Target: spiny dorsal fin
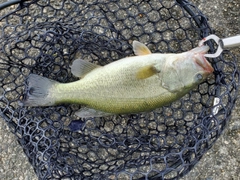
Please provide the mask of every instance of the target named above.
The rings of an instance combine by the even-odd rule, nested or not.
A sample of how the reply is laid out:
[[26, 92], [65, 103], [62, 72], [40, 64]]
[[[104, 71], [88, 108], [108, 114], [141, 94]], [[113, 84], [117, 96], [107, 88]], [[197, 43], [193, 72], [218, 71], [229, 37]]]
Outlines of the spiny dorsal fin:
[[133, 43], [133, 50], [136, 56], [137, 55], [144, 55], [151, 54], [151, 52], [146, 45], [143, 44], [138, 41], [134, 40]]
[[69, 67], [71, 67], [71, 71], [74, 76], [81, 78], [85, 75], [91, 71], [96, 68], [101, 67], [101, 66], [91, 63], [87, 61], [85, 61], [81, 59], [77, 59], [75, 60], [74, 60], [71, 66]]
[[158, 70], [152, 65], [148, 65], [150, 66], [145, 66], [139, 69], [136, 75], [137, 79], [145, 79], [154, 75], [158, 73]]

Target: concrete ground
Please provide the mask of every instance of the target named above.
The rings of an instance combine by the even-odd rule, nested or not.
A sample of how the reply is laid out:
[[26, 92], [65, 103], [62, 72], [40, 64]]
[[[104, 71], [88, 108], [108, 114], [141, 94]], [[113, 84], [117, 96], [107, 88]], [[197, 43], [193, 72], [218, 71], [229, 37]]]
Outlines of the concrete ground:
[[[240, 128], [240, 101], [238, 100], [232, 115], [231, 121], [213, 147], [205, 154], [201, 160], [188, 175], [182, 178], [182, 180], [236, 180], [240, 179]], [[9, 130], [6, 124], [1, 118], [0, 121], [0, 179], [9, 180], [35, 180], [37, 178], [27, 158], [24, 154], [22, 149], [17, 142], [15, 137]], [[197, 6], [204, 14], [208, 16], [211, 26], [216, 30], [216, 34], [220, 37], [226, 37], [238, 34], [240, 34], [240, 0], [213, 0], [209, 1], [203, 0], [188, 0]], [[231, 50], [238, 56], [239, 61], [240, 59], [240, 47]], [[0, 0], [0, 4], [5, 1]]]

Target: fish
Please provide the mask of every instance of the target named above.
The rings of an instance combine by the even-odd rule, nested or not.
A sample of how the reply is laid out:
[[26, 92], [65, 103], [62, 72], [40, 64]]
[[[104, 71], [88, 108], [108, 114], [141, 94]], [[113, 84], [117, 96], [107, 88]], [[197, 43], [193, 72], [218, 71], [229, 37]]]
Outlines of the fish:
[[134, 40], [132, 45], [135, 56], [126, 57], [110, 63], [104, 66], [98, 65], [85, 60], [79, 59], [74, 60], [71, 66], [71, 73], [80, 79], [76, 81], [68, 83], [61, 83], [36, 74], [30, 74], [27, 79], [27, 91], [22, 101], [22, 105], [31, 107], [42, 106], [53, 106], [63, 104], [82, 104], [81, 109], [74, 113], [81, 118], [94, 117], [101, 117], [120, 114], [129, 114], [145, 112], [149, 112], [158, 108], [168, 105], [182, 97], [198, 85], [207, 79], [207, 77], [213, 73], [214, 69], [204, 56], [210, 48], [206, 45], [200, 46], [186, 52], [178, 53], [152, 53], [146, 45]]

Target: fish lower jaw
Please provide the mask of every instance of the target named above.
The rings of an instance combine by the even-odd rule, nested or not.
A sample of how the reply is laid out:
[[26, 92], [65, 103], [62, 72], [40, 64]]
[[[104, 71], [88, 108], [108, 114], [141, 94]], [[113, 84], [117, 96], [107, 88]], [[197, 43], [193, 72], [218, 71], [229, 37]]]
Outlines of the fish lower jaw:
[[194, 55], [194, 59], [196, 64], [197, 64], [199, 68], [205, 72], [209, 73], [210, 74], [214, 71], [213, 67], [211, 65], [204, 56], [204, 54], [196, 54], [198, 55]]

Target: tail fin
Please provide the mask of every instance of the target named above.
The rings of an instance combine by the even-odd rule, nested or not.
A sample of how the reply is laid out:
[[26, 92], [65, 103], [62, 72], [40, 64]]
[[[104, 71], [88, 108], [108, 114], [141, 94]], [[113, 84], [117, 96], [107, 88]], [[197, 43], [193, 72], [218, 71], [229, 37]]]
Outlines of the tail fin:
[[27, 91], [23, 100], [21, 103], [21, 105], [26, 106], [50, 106], [55, 104], [55, 100], [53, 96], [55, 94], [51, 93], [53, 92], [51, 89], [54, 85], [58, 83], [58, 82], [49, 79], [35, 74], [30, 74], [27, 80]]

